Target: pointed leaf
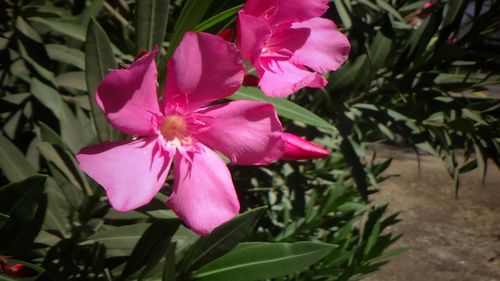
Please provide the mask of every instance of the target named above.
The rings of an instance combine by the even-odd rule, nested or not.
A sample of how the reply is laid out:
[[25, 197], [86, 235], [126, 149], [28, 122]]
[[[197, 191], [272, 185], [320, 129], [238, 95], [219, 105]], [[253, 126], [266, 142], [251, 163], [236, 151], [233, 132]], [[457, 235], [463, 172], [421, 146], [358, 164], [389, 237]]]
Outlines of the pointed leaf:
[[[170, 243], [171, 238], [178, 228], [180, 224], [179, 220], [159, 220], [153, 222], [144, 233], [134, 248], [122, 273], [121, 278], [125, 278], [136, 272], [145, 265], [149, 265], [149, 269], [151, 269], [153, 265], [157, 264], [164, 255]], [[141, 275], [147, 274], [147, 271], [143, 271]]]
[[319, 261], [335, 248], [334, 245], [317, 242], [297, 242], [295, 243], [263, 243], [259, 245], [245, 247], [241, 249], [233, 251], [213, 261], [194, 273], [194, 279], [206, 281], [217, 280], [247, 281], [268, 279], [280, 277], [300, 271]]
[[202, 237], [189, 249], [184, 258], [181, 267], [183, 271], [189, 271], [198, 267], [224, 254], [233, 248], [250, 234], [266, 210], [266, 207], [261, 207], [249, 211], [240, 215], [228, 222], [217, 228], [208, 237]]
[[153, 46], [160, 45], [164, 40], [168, 19], [170, 0], [141, 0], [136, 3], [137, 7], [136, 32], [137, 54], [144, 50], [151, 50]]
[[286, 99], [278, 98], [265, 97], [259, 89], [247, 87], [243, 87], [238, 90], [238, 92], [230, 97], [229, 98], [234, 100], [249, 99], [264, 102], [270, 103], [274, 105], [278, 114], [283, 117], [288, 118], [292, 120], [302, 122], [306, 124], [314, 126], [323, 128], [329, 130], [337, 131], [336, 128], [323, 119], [317, 115], [306, 109]]
[[200, 32], [204, 31], [217, 24], [229, 18], [234, 17], [243, 6], [244, 5], [239, 5], [232, 8], [226, 10], [204, 21], [196, 26], [195, 30]]
[[0, 167], [5, 176], [12, 182], [16, 182], [27, 178], [35, 174], [34, 170], [23, 154], [14, 144], [1, 134], [0, 135]]
[[95, 93], [98, 86], [101, 81], [110, 70], [117, 68], [110, 41], [105, 32], [100, 26], [95, 19], [91, 19], [86, 36], [85, 49], [86, 55], [85, 59], [87, 88], [88, 90], [92, 113], [98, 135], [100, 141], [113, 140], [117, 133], [108, 123], [104, 115], [96, 102]]

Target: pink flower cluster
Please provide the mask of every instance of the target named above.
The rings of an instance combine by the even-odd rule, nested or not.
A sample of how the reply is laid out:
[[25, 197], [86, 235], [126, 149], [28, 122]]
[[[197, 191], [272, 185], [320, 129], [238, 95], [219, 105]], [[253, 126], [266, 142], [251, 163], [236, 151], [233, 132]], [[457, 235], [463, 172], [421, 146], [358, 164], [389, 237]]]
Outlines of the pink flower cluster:
[[242, 57], [254, 65], [260, 77], [258, 85], [269, 96], [286, 96], [305, 86], [320, 87], [326, 85], [326, 80], [318, 74], [338, 68], [347, 58], [349, 43], [330, 20], [319, 18], [327, 9], [327, 0], [304, 1], [300, 0], [248, 0], [238, 17], [237, 45], [211, 34], [190, 32], [186, 34], [167, 66], [167, 77], [161, 100], [158, 99], [156, 56], [158, 49], [143, 55], [125, 69], [115, 70], [105, 77], [97, 89], [97, 102], [111, 124], [122, 132], [134, 136], [131, 140], [102, 143], [84, 148], [76, 155], [81, 169], [105, 188], [111, 207], [124, 212], [138, 208], [150, 202], [163, 186], [173, 162], [174, 183], [167, 204], [193, 231], [201, 235], [207, 235], [216, 227], [234, 217], [239, 211], [240, 206], [229, 170], [218, 152], [236, 165], [263, 165], [279, 160], [295, 160], [328, 157], [328, 151], [292, 134], [285, 133], [272, 104], [250, 101], [216, 102], [233, 94], [242, 85], [245, 74]]

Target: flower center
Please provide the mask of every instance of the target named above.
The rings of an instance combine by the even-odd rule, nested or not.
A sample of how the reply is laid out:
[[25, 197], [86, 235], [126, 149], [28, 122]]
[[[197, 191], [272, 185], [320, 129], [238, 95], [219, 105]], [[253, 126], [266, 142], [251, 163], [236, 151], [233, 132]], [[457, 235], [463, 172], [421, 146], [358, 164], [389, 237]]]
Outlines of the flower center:
[[166, 140], [171, 141], [176, 139], [181, 140], [188, 136], [188, 127], [186, 122], [183, 117], [177, 115], [173, 115], [165, 118], [160, 128], [161, 133], [165, 138]]

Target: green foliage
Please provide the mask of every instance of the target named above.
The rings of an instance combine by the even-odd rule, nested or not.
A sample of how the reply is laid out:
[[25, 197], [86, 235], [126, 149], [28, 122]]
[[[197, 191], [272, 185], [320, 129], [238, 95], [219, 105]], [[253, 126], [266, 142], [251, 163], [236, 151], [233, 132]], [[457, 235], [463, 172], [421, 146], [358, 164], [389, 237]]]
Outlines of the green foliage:
[[[0, 255], [12, 256], [39, 272], [42, 280], [313, 280], [356, 280], [376, 271], [392, 257], [406, 249], [387, 250], [400, 236], [387, 228], [398, 222], [397, 214], [389, 214], [385, 205], [378, 206], [369, 201], [378, 184], [387, 178], [384, 174], [392, 160], [366, 162], [366, 145], [375, 142], [403, 142], [414, 147], [418, 153], [425, 151], [442, 158], [458, 186], [460, 174], [479, 168], [485, 176], [488, 158], [499, 164], [498, 100], [488, 96], [489, 87], [499, 84], [498, 40], [493, 37], [500, 15], [496, 1], [442, 1], [425, 11], [420, 10], [425, 1], [332, 0], [329, 15], [350, 38], [352, 49], [349, 61], [337, 71], [329, 75], [329, 87], [323, 90], [303, 90], [289, 99], [266, 98], [255, 88], [242, 88], [230, 99], [250, 99], [274, 103], [286, 130], [300, 133], [336, 152], [325, 160], [286, 163], [282, 161], [266, 167], [231, 167], [243, 210], [242, 214], [216, 229], [209, 237], [199, 237], [183, 226], [164, 203], [171, 187], [169, 180], [160, 195], [149, 205], [133, 212], [119, 213], [110, 209], [101, 188], [80, 171], [74, 155], [84, 145], [122, 138], [107, 122], [95, 102], [95, 88], [109, 71], [130, 63], [138, 52], [156, 45], [160, 48], [159, 77], [162, 86], [166, 63], [185, 32], [195, 30], [215, 33], [234, 25], [234, 16], [241, 7], [241, 2], [222, 1], [216, 5], [206, 0], [167, 1], [115, 1], [68, 1], [0, 1], [0, 105], [0, 186]], [[470, 13], [468, 6], [484, 11]], [[458, 148], [463, 148], [464, 158], [460, 160]], [[8, 276], [0, 275], [0, 279], [11, 280]]]

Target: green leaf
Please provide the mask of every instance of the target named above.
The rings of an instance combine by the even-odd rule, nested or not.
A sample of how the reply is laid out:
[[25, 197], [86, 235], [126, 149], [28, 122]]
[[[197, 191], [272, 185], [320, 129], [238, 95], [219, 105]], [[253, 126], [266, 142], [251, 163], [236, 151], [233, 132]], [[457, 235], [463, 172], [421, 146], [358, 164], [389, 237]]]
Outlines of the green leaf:
[[232, 8], [226, 10], [204, 21], [196, 26], [195, 30], [199, 32], [204, 31], [217, 24], [227, 19], [232, 17], [237, 14], [239, 10], [243, 7], [243, 5], [239, 5]]
[[33, 79], [31, 85], [31, 93], [45, 106], [52, 111], [53, 114], [61, 121], [63, 113], [61, 112], [64, 105], [64, 103], [61, 97], [57, 91], [51, 87], [46, 85], [37, 79]]
[[148, 227], [152, 224], [148, 223], [136, 223], [136, 224], [111, 228], [104, 231], [102, 231], [90, 236], [87, 240], [80, 243], [82, 245], [89, 245], [97, 242], [103, 244], [107, 249], [107, 257], [114, 256], [129, 256], [135, 246]]
[[379, 31], [375, 37], [369, 51], [371, 63], [371, 68], [372, 73], [376, 73], [386, 63], [389, 56], [391, 52], [392, 40]]
[[352, 21], [350, 16], [342, 1], [343, 0], [333, 0], [335, 6], [338, 13], [343, 24], [346, 29], [350, 29], [352, 25]]
[[150, 51], [154, 45], [161, 45], [164, 39], [168, 20], [170, 0], [141, 0], [136, 3], [137, 8], [136, 31], [137, 53], [139, 53], [145, 49]]
[[38, 17], [30, 17], [29, 21], [47, 26], [49, 28], [53, 31], [77, 40], [84, 42], [85, 40], [85, 30], [83, 26], [79, 24], [71, 22], [67, 22], [56, 20], [49, 19]]
[[77, 187], [81, 190], [86, 191], [87, 194], [91, 193], [89, 184], [86, 178], [79, 169], [73, 156], [62, 149], [49, 143], [45, 142], [38, 142], [38, 148], [42, 156], [48, 161], [54, 164], [65, 176], [70, 183]]
[[87, 86], [85, 82], [85, 72], [81, 71], [74, 71], [70, 72], [66, 72], [61, 74], [56, 77], [56, 83], [57, 83], [59, 87], [63, 87], [71, 89], [73, 89], [86, 92], [87, 90]]
[[249, 211], [216, 228], [208, 237], [202, 237], [193, 244], [190, 248], [183, 259], [181, 268], [183, 272], [186, 272], [199, 267], [204, 264], [224, 254], [233, 248], [250, 234], [266, 210], [266, 207], [261, 207]]
[[147, 274], [148, 270], [148, 266], [150, 270], [153, 265], [157, 264], [164, 255], [170, 243], [171, 238], [178, 228], [180, 224], [179, 220], [159, 220], [153, 222], [144, 233], [134, 248], [122, 273], [121, 278], [124, 279], [137, 271], [144, 266], [148, 265], [146, 269], [141, 272], [141, 276]]
[[331, 75], [328, 88], [332, 95], [340, 95], [341, 97], [345, 96], [350, 95], [358, 89], [368, 82], [365, 78], [368, 74], [366, 70], [369, 66], [369, 62], [367, 54], [362, 54], [353, 61], [349, 61]]
[[336, 128], [320, 117], [308, 110], [288, 100], [281, 98], [273, 98], [265, 96], [260, 90], [256, 88], [247, 87], [243, 87], [238, 90], [238, 92], [230, 97], [228, 98], [235, 100], [247, 99], [270, 103], [274, 105], [279, 115], [283, 117], [288, 118], [292, 120], [302, 122], [306, 124], [330, 130], [336, 131]]
[[405, 23], [406, 25], [406, 22], [398, 11], [391, 5], [384, 0], [376, 0], [377, 5], [378, 5], [383, 9], [392, 15], [396, 18], [402, 23]]
[[26, 36], [30, 39], [38, 43], [43, 44], [42, 38], [41, 37], [35, 29], [25, 21], [22, 17], [18, 17], [16, 20], [16, 29]]
[[104, 0], [93, 0], [78, 17], [80, 24], [81, 22], [86, 30], [91, 19], [96, 17], [102, 8]]
[[65, 238], [70, 238], [70, 223], [68, 217], [69, 204], [66, 198], [53, 178], [48, 177], [46, 182], [47, 200], [48, 198], [47, 210], [43, 225], [43, 229], [54, 231], [54, 230], [58, 232], [58, 234]]
[[169, 46], [166, 58], [168, 60], [173, 54], [176, 48], [182, 39], [184, 35], [187, 31], [194, 30], [197, 25], [201, 20], [207, 11], [209, 7], [213, 0], [188, 0], [181, 12], [179, 17], [176, 22], [175, 26], [169, 41]]
[[0, 227], [1, 229], [3, 225], [8, 221], [9, 217], [8, 215], [1, 213], [0, 214]]
[[53, 60], [72, 65], [80, 69], [85, 69], [85, 54], [81, 51], [77, 49], [71, 48], [61, 44], [44, 44], [47, 51], [49, 58]]
[[172, 242], [169, 246], [165, 254], [164, 269], [163, 267], [162, 281], [175, 281], [176, 274], [175, 270], [175, 266], [176, 262], [175, 257], [176, 246], [177, 244], [176, 242]]
[[110, 70], [117, 68], [110, 41], [105, 32], [96, 20], [92, 19], [89, 25], [86, 37], [85, 48], [86, 55], [85, 59], [87, 88], [88, 90], [92, 113], [95, 125], [98, 135], [100, 141], [112, 140], [116, 138], [117, 132], [108, 123], [106, 118], [99, 107], [96, 102], [95, 95], [96, 90], [100, 82]]
[[40, 138], [43, 142], [47, 142], [53, 145], [59, 146], [64, 149], [68, 149], [67, 148], [60, 136], [51, 128], [42, 122], [38, 122], [37, 124], [38, 134]]
[[0, 189], [0, 212], [8, 214], [10, 217], [0, 231], [0, 248], [7, 253], [14, 255], [24, 255], [31, 250], [31, 246], [34, 240], [41, 228], [45, 214], [47, 203], [44, 186], [46, 180], [46, 176], [35, 175], [24, 180], [9, 184]]
[[0, 162], [0, 167], [7, 178], [12, 182], [16, 182], [27, 178], [35, 174], [34, 170], [23, 154], [14, 144], [1, 134], [0, 135], [0, 159], [2, 159]]
[[448, 1], [445, 8], [444, 12], [443, 27], [445, 28], [451, 25], [458, 20], [456, 19], [460, 16], [462, 16], [461, 10], [464, 8], [468, 1], [462, 0], [454, 0], [452, 1]]
[[86, 131], [81, 123], [75, 116], [68, 106], [62, 99], [61, 95], [53, 88], [44, 84], [37, 79], [33, 78], [31, 85], [31, 92], [39, 101], [53, 112], [60, 122], [62, 139], [70, 147], [73, 152], [77, 152], [82, 147], [90, 143], [93, 137], [92, 135], [85, 134]]
[[35, 44], [37, 43], [29, 42], [23, 42], [22, 40], [18, 40], [19, 53], [24, 60], [35, 69], [36, 73], [37, 73], [42, 77], [48, 81], [53, 83], [54, 75], [54, 73], [38, 63], [35, 59], [30, 56], [31, 52], [27, 48], [28, 44]]
[[215, 280], [249, 281], [256, 280], [261, 280], [280, 277], [300, 271], [316, 263], [334, 249], [334, 245], [317, 242], [298, 242], [294, 243], [262, 243], [258, 245], [246, 247], [231, 252], [217, 259], [206, 265], [194, 273], [194, 279], [206, 281]]

